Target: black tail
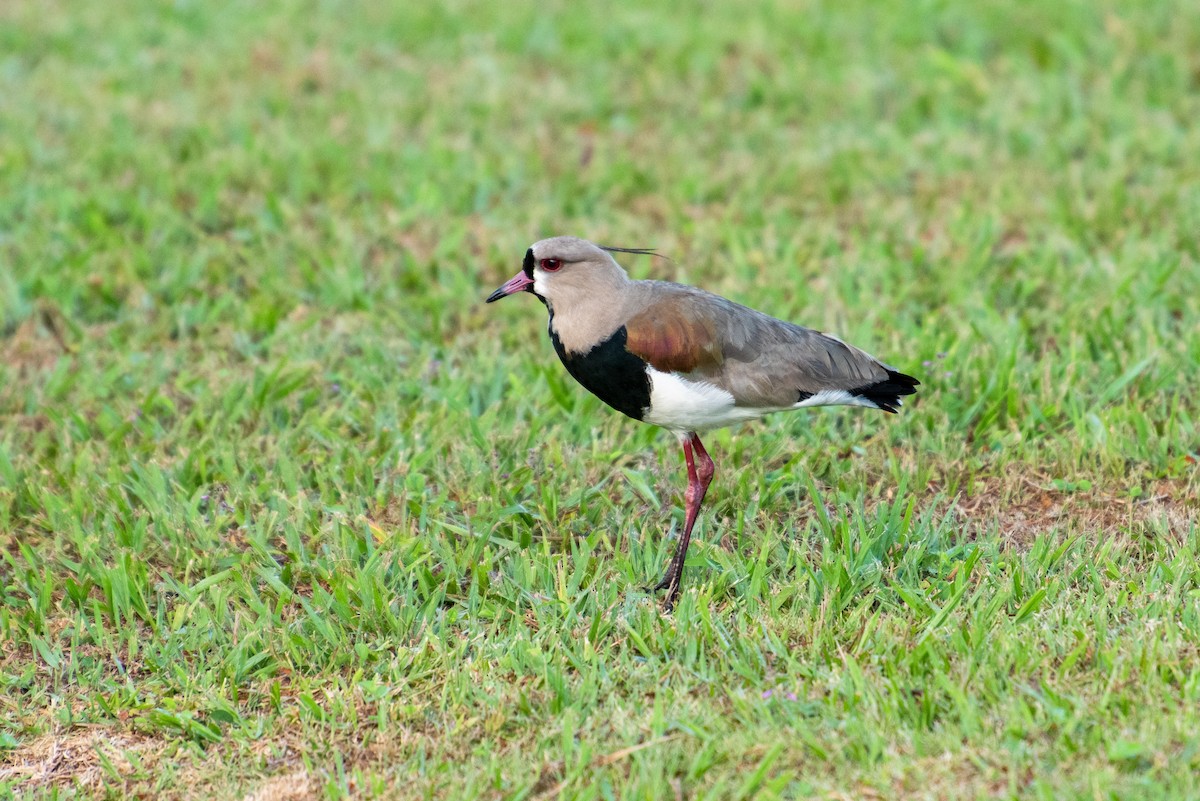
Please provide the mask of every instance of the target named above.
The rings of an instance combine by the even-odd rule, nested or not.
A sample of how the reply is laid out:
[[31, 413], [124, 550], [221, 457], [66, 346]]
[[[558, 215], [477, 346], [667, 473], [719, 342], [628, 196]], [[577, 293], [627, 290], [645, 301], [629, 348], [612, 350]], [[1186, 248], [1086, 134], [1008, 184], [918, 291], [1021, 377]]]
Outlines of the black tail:
[[887, 379], [866, 386], [851, 390], [851, 395], [863, 397], [875, 404], [877, 408], [890, 413], [897, 413], [897, 407], [901, 406], [900, 396], [915, 394], [916, 388], [920, 383], [915, 377], [889, 369]]

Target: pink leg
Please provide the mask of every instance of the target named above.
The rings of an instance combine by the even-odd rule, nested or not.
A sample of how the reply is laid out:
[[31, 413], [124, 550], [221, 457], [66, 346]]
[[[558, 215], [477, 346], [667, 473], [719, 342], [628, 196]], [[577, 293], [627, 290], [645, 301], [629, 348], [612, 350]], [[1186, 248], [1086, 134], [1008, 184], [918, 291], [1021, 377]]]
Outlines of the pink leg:
[[685, 495], [686, 506], [685, 527], [674, 555], [662, 580], [655, 586], [655, 590], [668, 589], [668, 596], [663, 606], [666, 611], [672, 610], [679, 593], [683, 569], [692, 531], [702, 503], [715, 472], [715, 466], [696, 433], [689, 433], [682, 443], [688, 475], [688, 485]]

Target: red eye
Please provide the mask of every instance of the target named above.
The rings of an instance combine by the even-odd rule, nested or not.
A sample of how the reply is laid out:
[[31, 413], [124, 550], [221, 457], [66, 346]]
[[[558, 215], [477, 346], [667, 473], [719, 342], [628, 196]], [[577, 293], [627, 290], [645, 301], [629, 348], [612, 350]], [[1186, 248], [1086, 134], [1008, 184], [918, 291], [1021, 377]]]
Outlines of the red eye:
[[540, 260], [540, 267], [545, 271], [551, 272], [559, 270], [561, 268], [562, 264], [561, 260], [552, 258], [548, 258]]

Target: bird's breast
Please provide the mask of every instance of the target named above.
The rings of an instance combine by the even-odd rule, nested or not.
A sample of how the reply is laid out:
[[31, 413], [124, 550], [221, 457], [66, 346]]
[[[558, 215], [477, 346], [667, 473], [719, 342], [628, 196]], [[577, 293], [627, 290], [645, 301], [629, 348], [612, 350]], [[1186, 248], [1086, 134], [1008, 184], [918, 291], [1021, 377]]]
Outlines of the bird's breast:
[[571, 352], [565, 348], [555, 328], [552, 317], [549, 328], [549, 333], [557, 354], [571, 376], [587, 389], [611, 407], [634, 419], [643, 420], [650, 403], [651, 385], [646, 362], [627, 350], [627, 332], [624, 326], [619, 328], [607, 338], [583, 352]]

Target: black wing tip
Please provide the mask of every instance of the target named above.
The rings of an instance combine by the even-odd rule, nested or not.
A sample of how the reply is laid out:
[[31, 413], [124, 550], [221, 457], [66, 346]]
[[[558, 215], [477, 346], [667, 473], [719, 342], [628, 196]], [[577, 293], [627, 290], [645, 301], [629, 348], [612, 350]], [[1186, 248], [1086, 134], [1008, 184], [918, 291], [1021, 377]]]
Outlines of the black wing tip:
[[884, 380], [852, 390], [851, 394], [864, 398], [872, 403], [879, 409], [887, 413], [896, 414], [902, 403], [899, 397], [915, 394], [920, 381], [914, 377], [891, 369], [887, 369], [888, 377]]
[[900, 392], [900, 394], [915, 394], [917, 388], [921, 383], [916, 377], [888, 368], [888, 382], [895, 382], [907, 387], [907, 391]]

